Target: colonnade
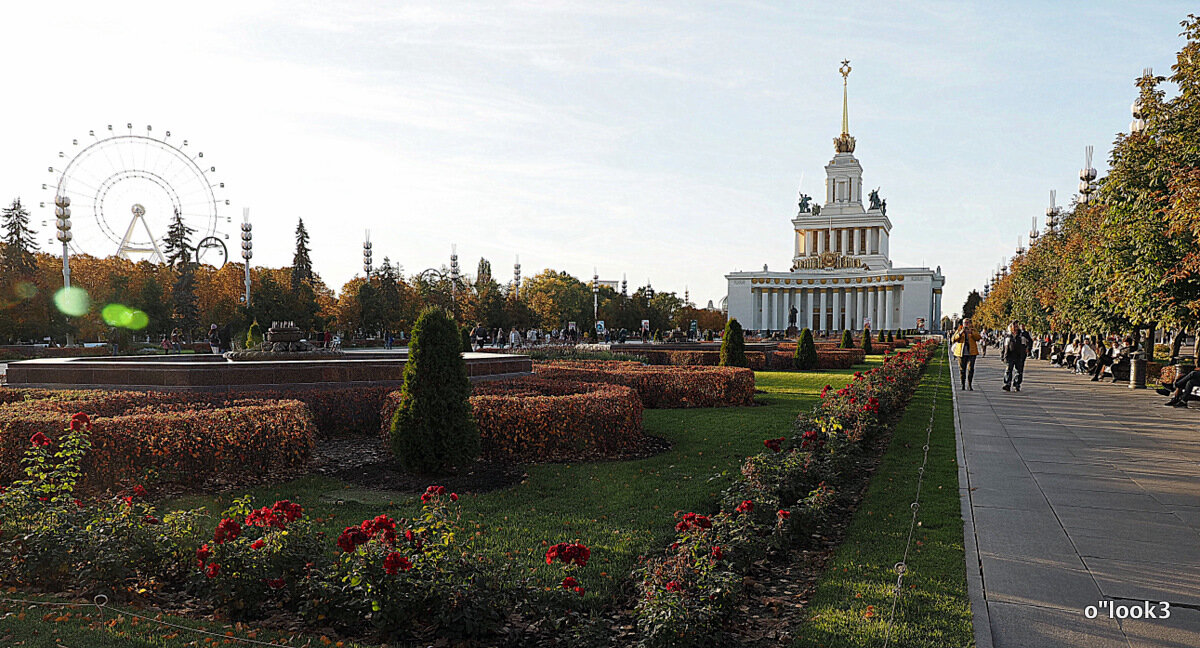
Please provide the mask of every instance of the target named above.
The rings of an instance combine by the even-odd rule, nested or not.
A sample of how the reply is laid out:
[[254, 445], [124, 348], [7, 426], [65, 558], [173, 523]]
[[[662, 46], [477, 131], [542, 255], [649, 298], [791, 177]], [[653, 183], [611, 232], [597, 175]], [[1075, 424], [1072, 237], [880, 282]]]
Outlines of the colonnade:
[[847, 255], [886, 254], [888, 234], [881, 226], [867, 227], [797, 230], [795, 255], [799, 257], [820, 255], [829, 249]]
[[776, 287], [755, 287], [751, 292], [754, 316], [750, 328], [757, 330], [782, 330], [787, 328], [789, 311], [794, 306], [798, 312], [796, 326], [820, 331], [861, 330], [865, 320], [869, 318], [871, 330], [895, 329], [902, 286], [897, 283], [865, 286], [826, 287], [818, 286]]

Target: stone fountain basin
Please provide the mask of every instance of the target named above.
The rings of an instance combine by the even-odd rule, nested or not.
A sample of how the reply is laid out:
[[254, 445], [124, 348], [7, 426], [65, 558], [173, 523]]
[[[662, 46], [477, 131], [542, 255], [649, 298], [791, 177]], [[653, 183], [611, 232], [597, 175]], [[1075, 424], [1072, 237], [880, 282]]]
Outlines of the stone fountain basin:
[[[7, 380], [9, 387], [64, 389], [104, 389], [182, 391], [261, 390], [332, 388], [402, 384], [407, 350], [388, 351], [351, 351], [336, 359], [286, 359], [234, 362], [219, 355], [193, 354], [151, 356], [119, 356], [108, 358], [50, 358], [8, 363]], [[532, 373], [532, 363], [528, 356], [481, 353], [463, 353], [471, 380], [508, 378]]]

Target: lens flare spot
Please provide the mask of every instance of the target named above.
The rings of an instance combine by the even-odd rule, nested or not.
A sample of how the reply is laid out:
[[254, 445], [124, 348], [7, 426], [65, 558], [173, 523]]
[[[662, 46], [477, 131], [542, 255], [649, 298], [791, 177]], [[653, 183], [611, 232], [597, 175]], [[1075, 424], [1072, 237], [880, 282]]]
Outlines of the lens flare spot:
[[85, 315], [89, 310], [90, 306], [90, 299], [86, 290], [78, 287], [64, 287], [56, 292], [53, 300], [57, 309], [61, 312], [69, 316], [78, 317]]
[[102, 310], [101, 315], [104, 321], [109, 325], [115, 327], [127, 328], [132, 320], [132, 310], [122, 304], [116, 303], [107, 304]]
[[131, 313], [130, 321], [127, 327], [133, 330], [141, 330], [148, 326], [149, 320], [147, 314], [139, 310], [133, 310]]

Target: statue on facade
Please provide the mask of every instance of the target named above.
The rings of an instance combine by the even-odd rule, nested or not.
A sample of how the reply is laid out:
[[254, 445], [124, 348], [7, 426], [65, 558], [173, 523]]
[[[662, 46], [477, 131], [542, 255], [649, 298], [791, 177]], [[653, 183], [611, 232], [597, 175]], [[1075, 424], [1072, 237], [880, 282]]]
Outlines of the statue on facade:
[[813, 216], [819, 216], [821, 212], [821, 206], [818, 204], [813, 204], [812, 207], [812, 212]]
[[881, 215], [886, 216], [886, 199], [881, 200], [881, 201], [879, 209], [880, 209]]
[[789, 311], [788, 320], [789, 328], [794, 328], [796, 325], [796, 323], [798, 312], [797, 308], [793, 304]]
[[881, 200], [879, 194], [879, 189], [877, 188], [869, 191], [869, 210], [877, 210], [881, 208]]
[[798, 213], [801, 214], [811, 213], [812, 210], [810, 206], [811, 201], [811, 197], [804, 193], [800, 193], [798, 205], [799, 209]]

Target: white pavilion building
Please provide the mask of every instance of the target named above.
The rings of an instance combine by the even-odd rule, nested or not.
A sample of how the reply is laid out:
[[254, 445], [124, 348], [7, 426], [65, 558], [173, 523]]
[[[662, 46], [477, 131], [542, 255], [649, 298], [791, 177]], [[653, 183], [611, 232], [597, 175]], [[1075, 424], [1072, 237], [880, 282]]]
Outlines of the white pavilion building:
[[796, 326], [821, 331], [938, 328], [941, 317], [941, 297], [944, 279], [940, 271], [922, 267], [893, 267], [888, 250], [891, 225], [885, 203], [876, 192], [868, 192], [869, 204], [863, 205], [862, 167], [853, 154], [856, 140], [849, 135], [845, 85], [850, 68], [846, 60], [841, 69], [844, 81], [842, 134], [834, 140], [836, 153], [825, 169], [827, 177], [824, 205], [809, 207], [810, 198], [801, 194], [799, 214], [792, 220], [796, 247], [789, 272], [756, 271], [727, 273], [728, 289], [726, 305], [729, 318], [737, 318], [744, 328], [754, 330], [785, 330], [793, 307], [797, 311]]

